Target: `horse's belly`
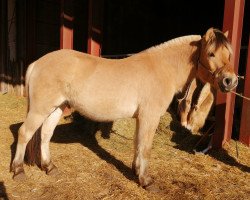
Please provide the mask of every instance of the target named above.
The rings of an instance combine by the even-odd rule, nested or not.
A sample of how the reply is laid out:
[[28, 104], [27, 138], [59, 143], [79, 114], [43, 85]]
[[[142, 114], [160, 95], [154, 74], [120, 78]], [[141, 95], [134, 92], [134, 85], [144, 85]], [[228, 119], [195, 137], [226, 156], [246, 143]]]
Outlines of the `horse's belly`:
[[94, 98], [94, 99], [89, 98], [87, 99], [81, 100], [78, 102], [75, 101], [73, 106], [72, 104], [72, 108], [73, 107], [82, 115], [93, 120], [98, 121], [113, 121], [117, 119], [123, 118], [134, 117], [136, 113], [138, 105], [137, 105], [135, 101], [121, 101], [107, 98], [105, 99]]

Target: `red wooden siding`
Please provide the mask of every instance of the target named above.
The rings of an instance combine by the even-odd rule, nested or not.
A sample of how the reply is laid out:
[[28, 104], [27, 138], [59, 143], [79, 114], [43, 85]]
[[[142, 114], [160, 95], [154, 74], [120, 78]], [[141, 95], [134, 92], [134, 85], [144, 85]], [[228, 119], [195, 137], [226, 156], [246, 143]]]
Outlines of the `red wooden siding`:
[[61, 18], [60, 37], [60, 48], [63, 49], [73, 49], [73, 18], [74, 20], [73, 13], [73, 7], [72, 0], [62, 0], [61, 3]]
[[[240, 136], [239, 140], [243, 143], [249, 146], [250, 146], [250, 101], [243, 99], [242, 113], [241, 117]], [[250, 97], [250, 35], [249, 37], [248, 52], [246, 70], [245, 81], [244, 94], [245, 96]]]
[[[229, 30], [229, 40], [231, 41], [234, 52], [234, 56], [231, 60], [231, 63], [234, 67], [235, 72], [238, 73], [238, 68], [240, 52], [241, 37], [244, 11], [244, 6], [245, 0], [225, 0], [224, 17], [223, 27], [223, 31]], [[233, 118], [234, 110], [235, 96], [231, 94], [223, 94], [218, 91], [216, 102], [216, 122], [215, 133], [213, 137], [213, 148], [221, 148], [223, 145], [225, 143], [231, 139], [232, 132]]]
[[100, 56], [101, 52], [102, 37], [103, 25], [103, 15], [104, 1], [102, 0], [89, 0], [89, 15], [88, 42], [88, 53], [93, 55]]

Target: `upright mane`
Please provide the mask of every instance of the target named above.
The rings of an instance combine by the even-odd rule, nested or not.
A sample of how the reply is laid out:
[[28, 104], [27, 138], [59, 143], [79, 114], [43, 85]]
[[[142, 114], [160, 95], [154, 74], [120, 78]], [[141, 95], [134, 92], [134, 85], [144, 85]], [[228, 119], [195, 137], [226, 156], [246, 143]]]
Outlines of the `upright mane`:
[[199, 35], [187, 35], [189, 36], [184, 36], [172, 39], [163, 43], [152, 47], [145, 50], [147, 52], [151, 51], [164, 49], [170, 47], [179, 45], [185, 43], [190, 42], [192, 41], [201, 39], [201, 36]]

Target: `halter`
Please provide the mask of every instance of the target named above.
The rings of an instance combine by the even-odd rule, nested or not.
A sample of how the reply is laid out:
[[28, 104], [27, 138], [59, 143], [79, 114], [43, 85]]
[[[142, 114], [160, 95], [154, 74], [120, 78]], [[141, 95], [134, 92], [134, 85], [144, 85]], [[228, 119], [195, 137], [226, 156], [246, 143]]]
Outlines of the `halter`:
[[[207, 68], [204, 64], [201, 63], [199, 59], [198, 58], [197, 71], [198, 73], [199, 67], [200, 66], [203, 68], [199, 68], [201, 69], [207, 73], [208, 72], [209, 74], [210, 79], [211, 77], [213, 84], [215, 80], [215, 79], [217, 76], [217, 74], [221, 72], [223, 67], [224, 67], [224, 66], [218, 69], [213, 72]], [[239, 97], [243, 97], [242, 98], [247, 100], [250, 101], [250, 98], [238, 93], [234, 91], [229, 91], [232, 93], [239, 96]], [[244, 76], [242, 76], [236, 75], [238, 79], [243, 79], [244, 81]], [[191, 86], [191, 83], [190, 84]]]
[[200, 60], [201, 59], [198, 59], [197, 70], [197, 74], [200, 71], [202, 71], [206, 73], [207, 74], [207, 78], [212, 82], [209, 82], [214, 84], [215, 80], [215, 79], [217, 76], [222, 70], [224, 66], [220, 68], [219, 68], [214, 71], [209, 70], [209, 68], [203, 64]]

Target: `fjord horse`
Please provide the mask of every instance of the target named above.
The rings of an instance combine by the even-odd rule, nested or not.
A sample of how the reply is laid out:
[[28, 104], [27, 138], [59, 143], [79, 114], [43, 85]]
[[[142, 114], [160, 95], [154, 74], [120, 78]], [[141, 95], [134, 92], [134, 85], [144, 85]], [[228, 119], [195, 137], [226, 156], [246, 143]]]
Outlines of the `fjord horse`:
[[214, 103], [215, 97], [215, 90], [210, 83], [204, 83], [206, 84], [201, 83], [201, 81], [196, 78], [194, 78], [191, 82], [188, 88], [185, 92], [184, 97], [180, 99], [178, 99], [178, 114], [180, 118], [181, 125], [188, 129], [189, 130], [193, 133], [195, 133], [199, 131], [204, 125], [207, 117]]
[[175, 94], [184, 90], [194, 77], [198, 77], [205, 82], [209, 82], [215, 88], [225, 92], [232, 90], [237, 84], [237, 78], [230, 63], [230, 58], [232, 53], [231, 46], [225, 34], [218, 30], [210, 28], [203, 37], [195, 35], [180, 37], [151, 48], [127, 58], [110, 60], [89, 55], [71, 50], [60, 50], [47, 54], [31, 64], [26, 72], [26, 85], [28, 96], [28, 115], [19, 130], [16, 152], [12, 165], [15, 180], [24, 176], [23, 162], [27, 144], [37, 130], [41, 126], [41, 167], [48, 175], [57, 169], [50, 159], [49, 143], [55, 128], [63, 112], [64, 105], [69, 105], [86, 117], [98, 121], [111, 121], [121, 118], [132, 117], [137, 119], [137, 130], [135, 134], [133, 168], [141, 186], [145, 187], [153, 183], [148, 171], [148, 164], [153, 138], [161, 116], [165, 113]]

